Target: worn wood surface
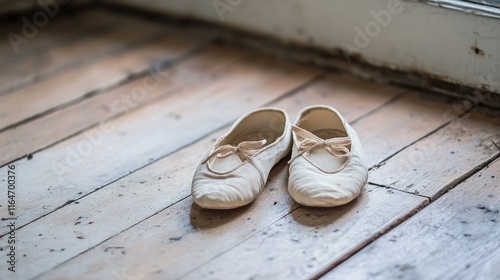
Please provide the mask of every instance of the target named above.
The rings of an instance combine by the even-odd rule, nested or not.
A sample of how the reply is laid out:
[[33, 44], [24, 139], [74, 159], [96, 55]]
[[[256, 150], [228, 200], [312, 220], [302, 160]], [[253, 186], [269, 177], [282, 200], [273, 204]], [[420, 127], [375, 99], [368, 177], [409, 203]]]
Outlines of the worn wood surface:
[[[390, 227], [426, 203], [426, 199], [399, 192], [389, 192], [383, 188], [369, 186], [364, 191], [353, 203], [332, 209], [320, 209], [301, 207], [295, 211], [249, 238], [222, 255], [217, 257], [184, 276], [183, 279], [219, 279], [223, 278], [240, 279], [305, 279], [325, 267], [367, 244]], [[166, 270], [162, 274], [168, 278], [170, 271]], [[396, 199], [397, 204], [392, 203]], [[253, 260], [248, 263], [247, 259]]]
[[404, 150], [379, 168], [370, 172], [370, 181], [379, 184], [433, 198], [442, 193], [468, 175], [474, 172], [484, 164], [499, 155], [500, 137], [500, 112], [480, 108], [458, 119], [435, 133]]
[[[37, 226], [28, 225], [20, 237], [25, 236], [30, 245], [22, 250], [28, 260], [38, 264], [32, 268], [21, 272], [25, 276], [34, 276], [73, 257], [80, 259], [78, 255], [163, 209], [168, 208], [157, 215], [134, 227], [133, 232], [144, 232], [144, 228], [154, 227], [164, 233], [162, 240], [167, 244], [182, 238], [189, 239], [182, 232], [192, 231], [191, 219], [199, 220], [199, 227], [217, 227], [214, 223], [233, 222], [233, 227], [242, 227], [238, 231], [220, 241], [229, 245], [237, 243], [241, 234], [249, 235], [253, 232], [247, 227], [252, 226], [261, 228], [271, 223], [275, 218], [288, 213], [291, 202], [280, 201], [280, 205], [274, 205], [272, 199], [278, 195], [273, 192], [286, 192], [279, 183], [286, 178], [286, 164], [283, 162], [272, 175], [277, 181], [274, 187], [272, 183], [265, 192], [267, 203], [251, 205], [255, 211], [248, 212], [248, 207], [226, 213], [206, 212], [198, 208], [192, 208], [191, 198], [185, 199], [189, 194], [193, 164], [199, 161], [199, 157], [212, 143], [212, 137], [219, 137], [215, 134], [184, 151], [183, 150], [108, 186], [101, 191], [95, 192], [68, 206], [67, 210], [55, 215], [50, 215], [36, 222]], [[177, 254], [179, 260], [185, 260], [184, 270], [189, 264], [197, 264], [211, 257], [213, 253], [199, 250], [199, 246], [207, 247], [207, 239], [195, 241], [187, 249], [183, 243], [179, 245], [174, 253], [169, 246], [160, 246], [153, 231], [145, 235], [141, 234], [142, 244], [162, 249], [162, 260], [168, 260]], [[87, 267], [82, 266], [80, 270], [64, 275], [67, 270], [73, 270], [71, 265], [64, 269], [55, 271], [42, 277], [47, 278], [67, 277], [72, 278], [85, 277], [85, 271], [96, 265], [105, 271], [96, 268], [90, 278], [110, 279], [114, 276], [121, 279], [125, 276], [115, 273], [121, 273], [121, 265], [109, 259], [102, 263], [92, 257], [95, 253], [102, 254], [100, 249], [94, 249], [88, 256], [94, 260], [89, 262]], [[96, 248], [105, 248], [106, 256], [121, 255], [125, 244], [118, 246], [106, 243]], [[151, 257], [157, 258], [160, 254], [151, 254], [144, 250], [140, 255], [146, 259], [139, 265], [144, 266]], [[127, 219], [115, 219], [110, 227], [109, 216], [118, 213]], [[216, 250], [220, 250], [214, 240], [209, 242]], [[130, 251], [129, 256], [135, 259], [139, 256]], [[190, 253], [200, 251], [194, 254], [178, 254], [183, 250]], [[160, 263], [153, 261], [150, 266], [156, 266]], [[242, 226], [241, 221], [244, 217], [246, 226]], [[122, 203], [109, 203], [110, 199]], [[49, 225], [55, 223], [59, 226], [55, 228]], [[253, 221], [247, 217], [255, 216]], [[55, 236], [59, 242], [53, 242]]]
[[[151, 105], [144, 107], [73, 137], [51, 148], [34, 155], [38, 160], [30, 160], [26, 158], [14, 163], [28, 175], [20, 179], [19, 185], [28, 187], [17, 190], [25, 202], [18, 206], [18, 226], [23, 225], [63, 205], [68, 201], [77, 199], [85, 194], [109, 183], [198, 139], [233, 120], [250, 109], [266, 104], [314, 78], [319, 72], [311, 69], [282, 63], [271, 59], [250, 57], [235, 64], [212, 83], [183, 88], [180, 94], [167, 96]], [[241, 99], [229, 98], [234, 95], [241, 96]], [[193, 104], [197, 104], [197, 110], [191, 110]], [[206, 114], [210, 110], [219, 114]], [[7, 232], [3, 226], [0, 233]], [[1, 170], [7, 170], [5, 165]]]
[[[27, 241], [21, 250], [27, 262], [38, 264], [23, 270], [19, 273], [23, 278], [32, 277], [71, 258], [130, 227], [163, 209], [185, 198], [190, 192], [190, 184], [193, 165], [213, 142], [213, 138], [218, 137], [219, 132], [189, 147], [162, 159], [132, 174], [110, 184], [98, 191], [91, 190], [79, 199], [65, 207], [64, 211], [59, 211], [42, 218], [19, 230], [19, 238]], [[114, 219], [111, 226], [109, 218], [118, 214], [124, 219]]]
[[0, 148], [0, 166], [27, 155], [32, 154], [67, 137], [119, 115], [169, 94], [175, 94], [180, 93], [180, 89], [186, 86], [208, 82], [214, 74], [221, 77], [227, 67], [236, 61], [250, 55], [248, 52], [228, 47], [208, 46], [194, 56], [188, 57], [171, 67], [158, 72], [152, 72], [141, 78], [132, 81], [124, 85], [99, 95], [94, 96], [67, 108], [57, 111], [35, 120], [0, 133], [0, 140], [3, 144]]
[[[75, 223], [72, 218], [76, 213], [64, 211], [58, 211], [27, 226], [24, 234], [30, 237], [33, 241], [33, 246], [28, 246], [29, 250], [25, 251], [27, 257], [35, 256], [34, 262], [44, 261], [43, 267], [47, 268], [55, 265], [58, 261], [66, 259], [92, 247], [138, 222], [189, 195], [192, 167], [196, 165], [199, 157], [222, 132], [222, 130], [205, 138], [202, 142], [164, 159], [135, 173], [109, 185], [101, 191], [95, 192], [79, 200], [77, 205], [71, 204], [70, 207], [77, 206], [77, 213], [92, 213], [92, 209], [100, 208], [100, 213], [93, 213], [92, 216], [86, 215], [86, 220], [92, 220], [92, 227], [87, 227], [84, 223], [79, 233], [85, 237], [85, 242], [81, 242], [76, 247], [72, 238], [63, 238], [68, 234], [73, 232]], [[307, 88], [279, 101], [272, 106], [288, 107], [289, 112], [295, 113], [303, 107], [305, 95], [310, 104], [326, 103], [333, 105], [346, 89], [359, 87], [360, 82], [337, 75], [330, 75]], [[383, 94], [373, 96], [357, 103], [349, 102], [349, 99], [345, 100], [345, 110], [351, 105], [347, 119], [357, 118], [379, 106], [397, 94], [398, 90], [371, 86], [372, 90], [378, 88]], [[267, 214], [266, 223], [259, 223], [261, 228], [280, 218], [288, 212], [292, 202], [281, 184], [280, 190], [270, 186], [272, 194], [270, 198], [280, 202], [280, 207], [276, 207], [279, 211]], [[117, 192], [124, 196], [134, 199], [140, 195], [140, 200], [134, 203], [135, 207], [131, 210], [127, 203], [109, 205], [109, 210], [96, 205], [107, 204], [111, 200], [116, 199]], [[102, 231], [99, 226], [108, 227], [107, 219], [115, 213], [124, 213], [129, 210], [135, 212], [127, 215], [128, 219], [117, 221], [112, 229]], [[48, 247], [34, 246], [34, 244], [46, 244], [51, 247], [55, 244], [42, 241], [55, 233], [58, 237], [58, 246], [66, 250], [58, 251]], [[158, 190], [167, 196], [163, 199], [157, 199], [158, 205], [153, 205], [149, 200], [157, 198], [159, 194], [149, 190], [156, 189], [158, 185], [163, 186]], [[260, 208], [259, 212], [251, 211], [250, 215], [257, 221], [261, 220], [264, 215], [265, 208]], [[38, 238], [40, 226], [53, 224], [58, 223], [60, 227], [45, 227], [46, 234]], [[125, 190], [122, 186], [137, 185], [145, 191], [149, 191], [147, 195], [138, 193], [137, 186]], [[286, 180], [286, 174], [280, 174], [280, 178], [275, 181], [279, 184]], [[199, 262], [210, 258], [213, 254], [206, 254], [198, 258]], [[360, 97], [369, 94], [369, 91], [359, 91], [354, 94]], [[136, 212], [135, 208], [145, 209]], [[283, 163], [281, 169], [286, 173]], [[267, 191], [263, 196], [268, 197]], [[161, 177], [160, 182], [155, 179]], [[283, 201], [290, 201], [286, 205]], [[223, 52], [228, 54], [228, 49]]]
[[[384, 234], [383, 240], [399, 229], [404, 235], [417, 231], [412, 228], [400, 230], [429, 209], [453, 196], [453, 201], [466, 201], [486, 214], [495, 211], [481, 195], [458, 191], [462, 185], [479, 185], [490, 182], [498, 168], [489, 171], [489, 182], [474, 174], [498, 156], [498, 112], [477, 108], [463, 115], [471, 107], [461, 101], [357, 80], [338, 73], [329, 73], [276, 60], [257, 53], [215, 43], [219, 34], [200, 27], [173, 26], [106, 11], [86, 10], [69, 18], [54, 18], [18, 56], [0, 56], [13, 69], [1, 68], [4, 90], [0, 95], [0, 173], [5, 175], [7, 162], [15, 163], [17, 172], [17, 225], [19, 268], [13, 279], [39, 278], [44, 279], [98, 279], [174, 278], [245, 279], [250, 278], [299, 279], [314, 277], [351, 264], [350, 257], [363, 258], [359, 251]], [[256, 107], [270, 105], [285, 108], [293, 120], [298, 111], [310, 104], [326, 104], [337, 108], [359, 133], [371, 168], [369, 185], [358, 199], [346, 206], [330, 209], [313, 209], [296, 205], [286, 191], [287, 167], [285, 159], [274, 168], [263, 194], [249, 206], [230, 211], [206, 211], [192, 204], [190, 193], [190, 180], [199, 159], [213, 142], [239, 116]], [[473, 278], [495, 264], [497, 260], [484, 261], [490, 256], [473, 251], [476, 257], [469, 267], [479, 262], [488, 264], [470, 272], [454, 269], [451, 274]], [[447, 219], [445, 211], [432, 210], [435, 216], [425, 217], [434, 226]], [[0, 220], [0, 250], [7, 247], [7, 223]], [[388, 253], [377, 252], [377, 256], [396, 255], [402, 248], [389, 239]], [[478, 247], [499, 246], [482, 235], [473, 244]], [[161, 73], [152, 74], [146, 69], [162, 63]], [[483, 233], [487, 225], [477, 222], [478, 229], [468, 234]], [[430, 232], [421, 236], [423, 242], [435, 242]], [[0, 271], [6, 271], [7, 264], [0, 256]], [[4, 217], [6, 204], [1, 200], [0, 216]], [[439, 198], [440, 194], [458, 184], [457, 188]], [[402, 263], [398, 271], [412, 270]], [[379, 275], [393, 276], [388, 268]], [[412, 279], [413, 274], [394, 274]], [[90, 15], [96, 17], [95, 21], [84, 21]], [[5, 48], [6, 42], [0, 40], [0, 49]], [[411, 216], [423, 206], [421, 214]], [[125, 30], [140, 30], [127, 35]]]
[[50, 48], [41, 51], [35, 56], [20, 57], [20, 58], [4, 65], [0, 69], [0, 93], [8, 92], [35, 83], [52, 75], [52, 76], [77, 64], [89, 63], [91, 61], [127, 48], [142, 41], [153, 38], [167, 32], [168, 28], [159, 24], [154, 24], [138, 20], [122, 20], [118, 18], [110, 24], [105, 25], [90, 32], [87, 30], [77, 30], [80, 36], [74, 40], [67, 41]]
[[206, 43], [186, 38], [173, 37], [164, 35], [158, 39], [124, 52], [116, 54], [93, 63], [74, 68], [52, 78], [47, 79], [10, 94], [0, 96], [0, 129], [53, 109], [66, 103], [73, 101], [86, 95], [102, 91], [127, 81], [131, 75], [147, 71], [150, 66], [175, 57], [182, 53], [200, 46]]
[[[343, 254], [351, 248], [368, 239], [385, 224], [390, 224], [390, 220], [398, 215], [403, 215], [423, 202], [423, 198], [397, 192], [389, 194], [384, 188], [369, 187], [357, 201], [347, 206], [333, 209], [318, 209], [304, 208], [294, 211], [297, 207], [288, 196], [282, 182], [287, 177], [286, 166], [279, 165], [280, 174], [270, 180], [262, 195], [251, 206], [229, 212], [207, 211], [193, 205], [190, 197], [160, 213], [124, 233], [100, 245], [91, 251], [44, 275], [45, 279], [63, 277], [79, 278], [88, 275], [95, 275], [100, 278], [110, 278], [115, 273], [133, 278], [173, 279], [184, 276], [189, 279], [247, 279], [251, 278], [296, 279], [303, 278], [322, 265]], [[386, 207], [393, 198], [401, 202], [391, 207]], [[368, 213], [375, 211], [379, 213], [378, 219]], [[196, 267], [204, 264], [201, 268], [189, 274]], [[292, 214], [281, 218], [292, 210]], [[133, 261], [136, 265], [130, 266]]]
[[325, 276], [323, 279], [500, 279], [500, 273], [500, 212], [500, 160], [496, 160], [488, 167], [468, 179], [412, 218], [370, 245]]

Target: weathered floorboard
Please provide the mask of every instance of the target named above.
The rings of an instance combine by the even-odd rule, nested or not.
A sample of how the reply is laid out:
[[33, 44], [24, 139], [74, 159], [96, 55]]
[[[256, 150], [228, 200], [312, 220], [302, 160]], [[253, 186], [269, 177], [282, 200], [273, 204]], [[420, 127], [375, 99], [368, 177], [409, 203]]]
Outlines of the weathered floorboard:
[[362, 250], [325, 276], [323, 279], [476, 279], [500, 279], [500, 266], [500, 186], [499, 182], [500, 170], [500, 160], [497, 160], [488, 167], [466, 180], [416, 215]]
[[[301, 207], [287, 216], [223, 254], [186, 275], [183, 279], [218, 279], [222, 278], [233, 279], [306, 279], [333, 262], [343, 258], [369, 243], [381, 233], [387, 230], [399, 220], [405, 219], [408, 215], [424, 205], [427, 200], [421, 197], [411, 195], [396, 191], [389, 191], [384, 188], [368, 186], [361, 195], [352, 203], [341, 207], [320, 209], [316, 208]], [[171, 271], [167, 270], [162, 274], [167, 277]]]
[[[155, 224], [169, 237], [161, 239], [168, 242], [181, 237], [179, 231], [184, 230], [184, 226], [190, 228], [190, 211], [192, 217], [200, 222], [199, 227], [208, 226], [211, 221], [220, 223], [233, 220], [233, 224], [242, 224], [239, 220], [242, 216], [254, 215], [255, 211], [244, 214], [248, 208], [244, 208], [226, 213], [207, 213], [197, 208], [191, 209], [191, 200], [183, 198], [189, 195], [193, 165], [212, 143], [212, 139], [219, 136], [214, 134], [186, 150], [180, 151], [79, 200], [78, 204], [72, 203], [59, 213], [49, 215], [36, 222], [36, 226], [29, 225], [19, 231], [19, 239], [28, 242], [19, 251], [26, 255], [26, 260], [37, 265], [29, 268], [24, 266], [19, 275], [31, 277], [47, 270], [93, 247], [172, 204], [178, 204], [162, 212], [161, 217], [169, 219], [168, 223], [161, 222]], [[278, 195], [272, 192], [286, 192], [285, 188], [280, 190], [282, 180], [286, 179], [286, 163], [283, 161], [271, 177], [277, 180], [274, 189], [266, 191], [267, 203], [254, 205], [262, 216], [254, 221], [245, 219], [246, 223], [253, 224], [259, 228], [271, 223], [276, 216], [282, 216], [289, 212], [289, 202], [280, 201], [280, 205], [273, 206], [272, 199]], [[119, 267], [112, 265], [101, 274], [89, 275], [90, 278], [109, 278], [114, 276], [121, 279], [123, 275], [114, 275], [120, 272]], [[210, 254], [188, 255], [184, 252], [179, 257], [197, 260], [201, 257], [209, 258]], [[107, 244], [106, 254], [121, 254], [121, 249]], [[146, 253], [146, 251], [138, 252], [129, 251], [128, 257], [137, 258]], [[156, 237], [151, 234], [151, 238], [146, 238], [142, 241], [151, 245], [157, 242]], [[117, 213], [127, 218], [108, 220]], [[233, 243], [238, 241], [238, 236], [234, 235]], [[243, 228], [239, 231], [244, 232], [247, 228]], [[88, 269], [82, 264], [81, 269]], [[169, 250], [167, 246], [161, 250]], [[102, 263], [102, 269], [107, 265]], [[67, 275], [63, 277], [75, 278]]]
[[[215, 258], [185, 278], [192, 279], [247, 279], [253, 277], [283, 279], [303, 279], [322, 266], [369, 241], [373, 235], [391, 224], [396, 219], [403, 218], [405, 214], [425, 203], [425, 199], [395, 191], [388, 194], [387, 189], [369, 186], [357, 201], [346, 206], [333, 209], [300, 208], [284, 218], [280, 218], [298, 206], [290, 200], [283, 182], [287, 179], [286, 165], [282, 164], [278, 166], [280, 174], [272, 177], [263, 193], [251, 206], [231, 211], [207, 211], [193, 205], [190, 197], [102, 244], [90, 251], [43, 275], [42, 279], [62, 277], [79, 278], [89, 275], [101, 278], [118, 277], [174, 279]], [[388, 207], [393, 199], [399, 202], [392, 207]], [[268, 229], [260, 229], [275, 221]]]
[[[265, 104], [302, 85], [317, 75], [318, 71], [271, 60], [251, 57], [232, 66], [225, 75], [221, 75], [211, 83], [183, 88], [183, 92], [165, 98], [64, 141], [35, 155], [33, 160], [24, 159], [14, 162], [26, 175], [19, 178], [19, 186], [27, 186], [16, 190], [25, 203], [18, 205], [18, 227], [32, 221], [66, 203], [107, 184], [198, 139], [229, 122], [248, 110]], [[1, 233], [6, 234], [6, 228], [2, 225]], [[229, 98], [236, 95], [242, 99]]]
[[[23, 252], [29, 261], [41, 267], [48, 268], [89, 248], [98, 244], [102, 241], [185, 197], [190, 194], [190, 184], [193, 168], [196, 164], [199, 157], [207, 150], [213, 139], [219, 136], [222, 132], [218, 131], [197, 144], [172, 155], [107, 186], [103, 189], [78, 200], [78, 204], [72, 203], [65, 210], [55, 212], [34, 222], [19, 231], [26, 239], [32, 240], [32, 244], [26, 247], [30, 249]], [[304, 105], [304, 93], [309, 104], [322, 103], [336, 104], [339, 96], [345, 94], [345, 90], [350, 87], [360, 89], [360, 83], [348, 78], [335, 75], [330, 76], [317, 82], [304, 90], [284, 99], [273, 105], [284, 107], [296, 113], [299, 109], [298, 104]], [[374, 95], [372, 91], [378, 88], [364, 84], [370, 91], [356, 90], [353, 95], [362, 98], [370, 94], [370, 98], [363, 98], [360, 102], [352, 103], [350, 99], [343, 99], [346, 106], [352, 106], [347, 118], [355, 118], [372, 110], [397, 94], [398, 90], [379, 87], [380, 95]], [[218, 46], [211, 51], [207, 51], [203, 63], [195, 63], [191, 66], [199, 69], [184, 68], [176, 71], [183, 72], [190, 72], [195, 79], [194, 71], [201, 71], [200, 75], [215, 66], [212, 60], [223, 61], [219, 55], [238, 57], [249, 54], [244, 52]], [[74, 238], [65, 238], [68, 234], [72, 235], [75, 227], [73, 218], [84, 214], [86, 220], [92, 220], [91, 226], [82, 222], [78, 223], [82, 228], [79, 232], [80, 236], [85, 236], [84, 240], [76, 245]], [[142, 198], [133, 204], [144, 211], [137, 211], [126, 203], [113, 203], [107, 207], [97, 206], [101, 204], [107, 205], [118, 198], [129, 199], [138, 197]], [[106, 229], [109, 224], [107, 219], [115, 213], [124, 213], [129, 210], [133, 211], [126, 215], [128, 219], [118, 220], [112, 229]], [[57, 235], [58, 246], [65, 249], [64, 251], [50, 251], [55, 244], [46, 241]], [[274, 215], [269, 215], [269, 219], [278, 219], [289, 211], [288, 205]], [[59, 227], [47, 227], [42, 231], [46, 233], [39, 237], [40, 226], [50, 225], [58, 223]], [[174, 70], [172, 84], [179, 78], [184, 83], [186, 76], [176, 76]], [[283, 187], [281, 197], [290, 200]], [[287, 178], [284, 174], [277, 182], [280, 183]], [[262, 228], [275, 220], [271, 220], [266, 224], [261, 224]], [[212, 71], [212, 76], [223, 76]], [[22, 273], [29, 273], [40, 272], [35, 270]], [[251, 213], [254, 217], [260, 213]], [[98, 208], [100, 212], [91, 211]], [[198, 61], [195, 57], [191, 61]], [[36, 160], [40, 157], [35, 154]], [[197, 57], [205, 54], [201, 53]]]
[[[183, 238], [184, 241], [173, 244], [174, 249], [164, 249], [177, 255], [177, 261], [171, 262], [165, 268], [164, 258], [158, 259], [156, 255], [144, 259], [143, 264], [150, 263], [151, 265], [140, 271], [141, 275], [151, 273], [159, 267], [170, 270], [178, 276], [190, 270], [195, 263], [200, 264], [221, 252], [230, 248], [230, 245], [237, 242], [281, 217], [298, 206], [291, 201], [284, 185], [287, 177], [286, 168], [280, 172], [279, 178], [271, 176], [269, 184], [259, 199], [266, 200], [265, 205], [273, 205], [272, 211], [263, 207], [253, 204], [246, 211], [245, 218], [241, 217], [240, 222], [234, 221], [234, 229], [228, 230], [228, 235], [220, 237], [225, 242], [211, 242], [201, 238], [199, 232], [188, 238]], [[379, 106], [397, 94], [399, 89], [377, 86], [373, 86], [338, 75], [331, 75], [302, 90], [271, 105], [288, 109], [289, 113], [296, 114], [304, 105], [315, 104], [345, 105], [344, 109], [349, 113], [345, 116], [349, 119], [363, 115]], [[172, 184], [165, 182], [171, 188], [170, 192], [175, 194], [169, 201], [188, 196], [190, 192], [190, 182], [193, 169], [197, 162], [192, 160], [190, 168], [186, 168], [181, 164], [175, 173], [182, 173], [183, 183]], [[102, 264], [101, 268], [107, 267], [106, 271], [92, 271], [101, 277], [106, 277], [108, 273], [118, 273], [122, 270], [114, 264], [116, 260], [109, 260], [113, 263]], [[206, 216], [211, 213], [195, 207], [191, 210], [198, 212], [193, 219], [210, 225], [213, 219]], [[171, 215], [167, 213], [180, 212], [191, 206], [191, 200], [184, 201], [170, 209], [163, 211], [158, 215]], [[79, 206], [88, 202], [109, 201], [108, 195], [101, 193], [81, 200]], [[165, 222], [160, 222], [167, 228], [178, 230], [179, 224], [177, 218], [165, 224]], [[352, 102], [351, 98], [338, 98], [346, 94], [347, 89], [354, 90], [350, 93], [360, 99], [356, 104]], [[196, 148], [198, 144], [193, 147], [189, 147], [186, 152], [202, 154], [205, 150]], [[247, 221], [256, 221], [252, 227], [243, 226], [241, 221], [252, 223]], [[106, 217], [107, 213], [99, 213], [94, 219]], [[154, 177], [148, 174], [139, 176], [145, 180]], [[46, 218], [58, 219], [59, 214], [55, 213]], [[216, 138], [221, 133], [219, 131], [206, 139]], [[45, 224], [51, 224], [45, 218], [37, 222]], [[196, 240], [202, 245], [194, 246], [190, 240]], [[196, 253], [200, 246], [207, 249]], [[136, 206], [141, 208], [148, 207], [141, 203]], [[76, 261], [71, 263], [82, 263], [78, 256]], [[128, 256], [136, 258], [133, 251]], [[90, 268], [95, 266], [94, 262], [88, 264]], [[68, 231], [74, 226], [68, 223]], [[178, 265], [184, 261], [186, 265], [181, 267]], [[152, 208], [151, 213], [161, 210]], [[208, 250], [209, 242], [214, 249]], [[373, 91], [380, 91], [382, 94], [374, 94]], [[218, 217], [220, 212], [212, 212]], [[81, 273], [80, 269], [72, 273]], [[283, 164], [276, 168], [283, 169]], [[361, 98], [366, 96], [370, 94], [370, 98]], [[122, 234], [129, 235], [128, 230]], [[146, 198], [142, 203], [148, 203]], [[242, 213], [240, 208], [236, 213]], [[229, 214], [229, 219], [235, 215]], [[100, 247], [110, 247], [105, 244]], [[118, 182], [114, 188], [118, 188]], [[352, 110], [348, 110], [351, 106]], [[176, 239], [175, 235], [172, 239]], [[231, 242], [227, 240], [235, 240]]]
[[77, 40], [73, 40], [59, 44], [45, 51], [40, 52], [35, 56], [22, 57], [10, 63], [3, 65], [0, 69], [0, 93], [10, 92], [33, 83], [38, 82], [47, 77], [68, 69], [69, 66], [89, 62], [105, 55], [114, 53], [127, 48], [144, 40], [153, 38], [153, 36], [168, 32], [169, 28], [163, 25], [153, 24], [138, 20], [117, 20], [113, 25], [107, 26], [105, 25], [92, 32], [82, 32]]
[[152, 65], [159, 62], [169, 60], [184, 52], [188, 49], [193, 49], [206, 43], [205, 42], [172, 36], [165, 38], [164, 37], [128, 51], [102, 59], [97, 62], [74, 68], [64, 73], [37, 83], [10, 94], [0, 96], [0, 129], [45, 112], [94, 92], [126, 82], [129, 76], [146, 71]]
[[[32, 277], [72, 257], [129, 227], [162, 209], [182, 199], [189, 194], [189, 186], [193, 163], [197, 161], [202, 153], [212, 144], [212, 137], [207, 137], [203, 141], [171, 155], [113, 183], [98, 191], [94, 192], [90, 191], [88, 195], [66, 206], [63, 211], [58, 211], [42, 218], [23, 228], [18, 230], [18, 239], [23, 241], [22, 254], [26, 256], [24, 261], [35, 265], [21, 267], [17, 275], [21, 278]], [[109, 220], [114, 214], [127, 218]], [[5, 239], [1, 239], [4, 246]]]
[[229, 47], [209, 46], [195, 55], [162, 71], [150, 74], [107, 92], [87, 99], [70, 107], [57, 111], [27, 123], [18, 126], [14, 129], [9, 129], [0, 133], [0, 166], [29, 154], [33, 154], [43, 148], [94, 125], [155, 100], [167, 94], [176, 94], [180, 88], [190, 85], [206, 83], [212, 75], [223, 74], [224, 68], [245, 56], [249, 56], [248, 52], [238, 50]]

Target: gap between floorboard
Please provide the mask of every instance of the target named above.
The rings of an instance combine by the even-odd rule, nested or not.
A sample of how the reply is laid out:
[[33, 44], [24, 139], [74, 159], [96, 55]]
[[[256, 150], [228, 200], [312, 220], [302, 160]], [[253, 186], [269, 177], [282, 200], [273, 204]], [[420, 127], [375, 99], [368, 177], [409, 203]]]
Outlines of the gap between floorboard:
[[400, 90], [403, 91], [399, 94], [388, 100], [380, 106], [368, 112], [367, 112], [351, 122], [349, 123], [352, 125], [368, 116], [372, 115], [377, 112], [388, 106], [393, 103], [405, 96], [404, 90], [402, 89]]
[[402, 192], [413, 195], [422, 197], [423, 198], [430, 200], [431, 198], [427, 196], [418, 194], [411, 192], [406, 191], [397, 189], [392, 187], [381, 184], [380, 184], [373, 182], [369, 181], [368, 183], [372, 185], [388, 189], [393, 190], [399, 191]]
[[477, 105], [476, 105], [471, 106], [471, 107], [450, 119], [448, 121], [431, 131], [419, 138], [407, 145], [401, 148], [394, 153], [380, 161], [376, 164], [370, 167], [368, 171], [372, 171], [377, 169], [382, 166], [389, 160], [404, 150], [418, 142], [422, 140], [427, 138], [435, 133], [440, 130], [451, 124], [454, 120], [458, 119], [471, 112], [479, 106]]

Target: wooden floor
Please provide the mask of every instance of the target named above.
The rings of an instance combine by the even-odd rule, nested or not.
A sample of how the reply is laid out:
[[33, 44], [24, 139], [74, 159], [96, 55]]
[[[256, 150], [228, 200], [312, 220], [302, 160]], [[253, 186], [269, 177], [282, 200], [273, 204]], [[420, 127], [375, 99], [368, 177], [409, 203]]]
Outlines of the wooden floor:
[[[85, 10], [77, 15], [55, 17], [15, 53], [5, 34], [22, 31], [20, 21], [3, 23], [0, 45], [0, 168], [1, 179], [0, 279], [301, 279], [319, 277], [327, 279], [499, 279], [500, 253], [500, 112], [460, 100], [362, 81], [340, 74], [282, 61], [239, 47], [215, 43], [218, 35], [195, 28], [179, 27], [103, 10]], [[191, 178], [198, 161], [216, 139], [241, 115], [260, 106], [276, 106], [286, 109], [292, 117], [303, 107], [312, 104], [329, 104], [339, 109], [360, 135], [370, 168], [369, 183], [360, 197], [345, 206], [328, 209], [317, 209], [299, 206], [289, 196], [286, 189], [288, 175], [286, 159], [279, 163], [272, 171], [266, 187], [257, 200], [249, 206], [229, 211], [208, 211], [193, 205], [190, 193]], [[15, 233], [10, 232], [7, 193], [7, 174], [13, 164], [15, 168]], [[16, 273], [8, 272], [9, 237], [15, 234]]]

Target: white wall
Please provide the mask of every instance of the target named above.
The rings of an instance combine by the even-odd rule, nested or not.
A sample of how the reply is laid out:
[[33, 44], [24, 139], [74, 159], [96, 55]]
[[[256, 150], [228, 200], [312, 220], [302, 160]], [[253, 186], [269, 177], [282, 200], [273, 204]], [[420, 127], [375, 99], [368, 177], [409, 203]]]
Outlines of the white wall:
[[[154, 10], [195, 17], [277, 37], [283, 40], [304, 44], [309, 44], [326, 49], [342, 48], [350, 52], [358, 52], [368, 61], [373, 64], [400, 70], [415, 70], [437, 76], [445, 80], [500, 93], [500, 19], [491, 18], [469, 14], [459, 11], [432, 6], [421, 2], [398, 0], [167, 0], [106, 0], [109, 2], [126, 3]], [[386, 16], [390, 13], [390, 20], [376, 20], [375, 13]], [[219, 14], [215, 6], [219, 7]], [[361, 31], [368, 36], [361, 35]]]

